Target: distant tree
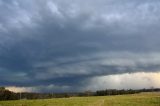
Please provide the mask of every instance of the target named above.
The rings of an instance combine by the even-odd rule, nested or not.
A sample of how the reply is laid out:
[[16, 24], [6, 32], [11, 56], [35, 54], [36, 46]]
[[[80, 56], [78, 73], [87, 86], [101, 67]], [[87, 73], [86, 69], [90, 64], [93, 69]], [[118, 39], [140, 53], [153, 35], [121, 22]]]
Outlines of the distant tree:
[[92, 95], [92, 91], [90, 90], [88, 90], [84, 92], [86, 96], [91, 96]]
[[5, 87], [0, 87], [0, 90], [5, 90]]

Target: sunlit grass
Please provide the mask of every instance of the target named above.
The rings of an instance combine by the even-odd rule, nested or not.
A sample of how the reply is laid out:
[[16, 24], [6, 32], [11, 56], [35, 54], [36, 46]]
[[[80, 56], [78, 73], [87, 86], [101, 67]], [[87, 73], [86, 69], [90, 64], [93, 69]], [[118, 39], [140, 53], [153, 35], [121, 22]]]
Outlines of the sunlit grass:
[[62, 98], [51, 99], [33, 100], [25, 100], [7, 101], [0, 101], [0, 106], [160, 106], [160, 93], [139, 93], [141, 94], [125, 95], [111, 96], [93, 97], [80, 97]]
[[115, 96], [107, 97], [106, 96], [105, 101], [103, 105], [104, 106], [160, 106], [160, 93], [139, 93], [141, 94], [127, 95]]

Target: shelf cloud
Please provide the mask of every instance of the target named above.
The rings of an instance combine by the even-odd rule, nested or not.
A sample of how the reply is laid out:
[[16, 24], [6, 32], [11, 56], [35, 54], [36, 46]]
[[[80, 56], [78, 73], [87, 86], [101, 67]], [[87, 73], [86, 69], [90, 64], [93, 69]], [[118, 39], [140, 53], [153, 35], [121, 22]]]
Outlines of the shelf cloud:
[[[44, 92], [40, 89], [46, 89], [45, 92], [54, 90], [58, 92], [65, 91], [80, 91], [84, 88], [86, 88], [92, 84], [92, 80], [98, 77], [125, 74], [129, 73], [134, 76], [136, 72], [139, 73], [138, 77], [143, 77], [139, 79], [141, 80], [144, 78], [142, 73], [159, 73], [160, 67], [160, 49], [159, 47], [160, 43], [159, 39], [160, 29], [160, 0], [136, 0], [132, 1], [124, 0], [87, 0], [83, 1], [79, 0], [66, 0], [68, 1], [60, 0], [29, 0], [25, 1], [17, 0], [0, 0], [0, 86], [7, 86], [13, 89], [17, 87], [25, 88], [30, 91], [33, 88], [40, 92]], [[141, 87], [150, 87], [151, 84], [147, 86], [143, 83]], [[100, 78], [98, 83], [107, 79], [103, 78], [103, 79]], [[128, 88], [133, 88], [131, 84]], [[118, 88], [116, 85], [112, 87]]]

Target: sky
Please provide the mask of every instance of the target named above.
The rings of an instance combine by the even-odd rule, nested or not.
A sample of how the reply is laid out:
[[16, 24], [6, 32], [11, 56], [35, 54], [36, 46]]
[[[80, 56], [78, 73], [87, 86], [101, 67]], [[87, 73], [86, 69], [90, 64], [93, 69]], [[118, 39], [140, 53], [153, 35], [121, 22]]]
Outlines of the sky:
[[160, 87], [160, 6], [160, 0], [88, 0], [28, 0], [0, 0], [0, 86], [4, 86], [8, 89], [17, 92], [27, 91], [30, 92], [70, 92], [90, 90], [94, 91], [104, 89], [137, 89], [155, 87]]

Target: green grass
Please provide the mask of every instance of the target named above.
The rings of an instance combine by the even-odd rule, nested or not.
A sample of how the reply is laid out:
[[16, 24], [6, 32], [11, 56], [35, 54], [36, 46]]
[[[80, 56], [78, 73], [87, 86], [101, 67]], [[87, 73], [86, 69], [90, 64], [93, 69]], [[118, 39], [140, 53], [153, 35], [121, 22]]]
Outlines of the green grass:
[[140, 93], [142, 94], [127, 95], [123, 96], [122, 94], [122, 96], [118, 96], [106, 97], [103, 105], [101, 106], [160, 106], [160, 93]]
[[76, 97], [68, 98], [52, 99], [34, 100], [26, 100], [8, 101], [0, 101], [0, 106], [160, 106], [160, 93], [142, 93], [138, 94], [130, 95], [110, 96], [94, 97]]

